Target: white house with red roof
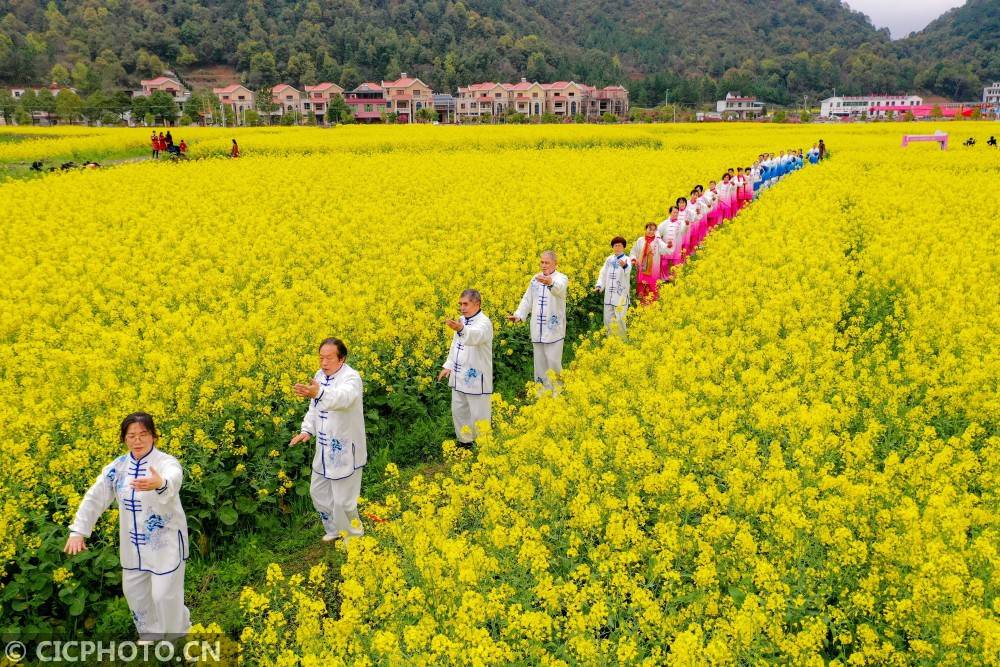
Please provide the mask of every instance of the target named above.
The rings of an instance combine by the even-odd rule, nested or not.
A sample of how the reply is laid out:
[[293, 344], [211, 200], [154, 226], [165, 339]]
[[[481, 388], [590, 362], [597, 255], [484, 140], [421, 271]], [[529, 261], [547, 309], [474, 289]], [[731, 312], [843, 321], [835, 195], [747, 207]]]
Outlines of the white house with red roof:
[[585, 114], [589, 105], [589, 87], [572, 81], [559, 81], [542, 85], [546, 92], [547, 112], [560, 117], [572, 117], [578, 114]]
[[360, 123], [371, 123], [380, 122], [387, 106], [385, 91], [381, 86], [372, 82], [364, 82], [353, 90], [346, 92], [344, 98], [346, 103], [352, 110], [355, 120]]
[[414, 118], [418, 112], [425, 108], [434, 109], [433, 92], [429, 86], [418, 78], [409, 77], [406, 72], [402, 72], [400, 78], [394, 81], [381, 81], [381, 87], [385, 91], [386, 103], [386, 113], [396, 113], [398, 122], [407, 123], [413, 122]]
[[872, 115], [872, 111], [877, 107], [893, 108], [895, 110], [900, 110], [904, 113], [923, 104], [923, 99], [915, 95], [888, 95], [875, 94], [863, 96], [840, 96], [827, 98], [821, 101], [820, 117], [854, 118]]
[[244, 124], [244, 115], [246, 111], [251, 110], [255, 108], [255, 93], [241, 84], [232, 84], [228, 86], [220, 88], [213, 88], [213, 92], [217, 97], [221, 106], [225, 109], [231, 110], [235, 116], [237, 124], [241, 125]]
[[529, 82], [525, 77], [517, 83], [482, 82], [459, 88], [456, 109], [457, 120], [478, 120], [488, 114], [493, 118], [510, 111], [530, 117], [538, 117], [546, 113], [562, 117], [570, 117], [582, 114], [592, 120], [607, 112], [622, 116], [627, 114], [629, 107], [627, 89], [621, 86], [611, 86], [600, 88], [570, 81], [562, 81], [550, 83]]
[[743, 96], [739, 93], [727, 92], [725, 99], [717, 101], [717, 112], [725, 117], [733, 118], [743, 120], [760, 117], [766, 113], [765, 105], [754, 97], [750, 96]]
[[302, 102], [302, 109], [303, 113], [311, 112], [315, 115], [317, 122], [322, 123], [329, 122], [328, 114], [330, 106], [334, 98], [338, 96], [343, 96], [344, 89], [335, 83], [329, 82], [324, 82], [319, 84], [305, 86], [305, 96]]
[[472, 84], [466, 87], [459, 87], [456, 103], [456, 117], [460, 120], [477, 120], [484, 116], [495, 117], [504, 114], [511, 104], [510, 91], [513, 85], [494, 82], [483, 82]]
[[141, 90], [134, 93], [134, 95], [147, 97], [156, 92], [164, 92], [168, 94], [173, 98], [175, 102], [182, 106], [190, 97], [190, 91], [183, 86], [177, 78], [172, 76], [163, 75], [152, 79], [144, 80], [140, 80]]

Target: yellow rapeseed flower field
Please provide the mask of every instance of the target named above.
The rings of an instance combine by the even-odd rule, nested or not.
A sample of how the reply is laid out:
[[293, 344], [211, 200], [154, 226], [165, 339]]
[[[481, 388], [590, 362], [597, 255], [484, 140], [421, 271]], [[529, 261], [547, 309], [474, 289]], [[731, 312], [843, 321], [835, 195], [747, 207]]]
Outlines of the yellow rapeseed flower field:
[[[347, 339], [372, 401], [406, 413], [406, 397], [428, 396], [448, 338], [441, 322], [463, 287], [478, 286], [494, 322], [513, 308], [542, 248], [557, 249], [578, 312], [612, 235], [639, 236], [644, 221], [662, 219], [670, 200], [765, 151], [808, 147], [822, 135], [834, 159], [790, 176], [711, 237], [660, 303], [634, 316], [628, 342], [589, 335], [559, 394], [514, 410], [498, 397], [496, 428], [473, 458], [445, 443], [448, 472], [414, 479], [363, 509], [388, 519], [351, 544], [339, 578], [318, 566], [302, 577], [270, 567], [264, 585], [239, 597], [248, 621], [240, 637], [246, 664], [828, 664], [998, 664], [1000, 660], [1000, 454], [997, 415], [1000, 208], [995, 151], [898, 146], [901, 132], [933, 130], [913, 123], [838, 127], [730, 125], [593, 128], [348, 128], [297, 131], [247, 130], [239, 138], [248, 158], [127, 166], [0, 185], [0, 335], [2, 580], [19, 583], [18, 606], [58, 616], [59, 603], [30, 592], [32, 566], [63, 586], [86, 586], [85, 567], [32, 555], [65, 525], [96, 467], [116, 453], [115, 426], [123, 414], [142, 407], [161, 419], [164, 449], [182, 458], [192, 498], [212, 513], [265, 514], [274, 509], [293, 467], [283, 445], [301, 410], [289, 387], [314, 369], [314, 342], [331, 333]], [[526, 363], [522, 329], [500, 326], [496, 355], [512, 357], [498, 373]], [[102, 130], [90, 136], [12, 142], [9, 151], [56, 141], [133, 141]], [[204, 129], [204, 141], [203, 156], [224, 150], [230, 136]], [[953, 123], [950, 132], [982, 133], [986, 124]]]

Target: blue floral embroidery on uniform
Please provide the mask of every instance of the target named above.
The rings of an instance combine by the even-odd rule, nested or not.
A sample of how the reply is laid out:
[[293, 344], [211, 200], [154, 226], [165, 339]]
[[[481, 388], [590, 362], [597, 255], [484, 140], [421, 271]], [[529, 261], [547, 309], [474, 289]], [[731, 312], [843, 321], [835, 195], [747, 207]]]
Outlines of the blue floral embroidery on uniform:
[[328, 513], [322, 511], [318, 511], [318, 514], [322, 521], [324, 522], [329, 520], [330, 516]]
[[330, 444], [330, 447], [333, 452], [337, 452], [342, 450], [343, 446], [341, 442], [333, 437]]
[[560, 320], [559, 316], [555, 314], [551, 314], [549, 318], [548, 325], [549, 329], [554, 329], [559, 326]]
[[151, 534], [157, 530], [165, 526], [165, 522], [162, 516], [156, 514], [152, 514], [147, 518], [145, 523], [147, 531]]
[[469, 368], [466, 372], [465, 376], [467, 380], [473, 380], [479, 376], [479, 372], [474, 368]]

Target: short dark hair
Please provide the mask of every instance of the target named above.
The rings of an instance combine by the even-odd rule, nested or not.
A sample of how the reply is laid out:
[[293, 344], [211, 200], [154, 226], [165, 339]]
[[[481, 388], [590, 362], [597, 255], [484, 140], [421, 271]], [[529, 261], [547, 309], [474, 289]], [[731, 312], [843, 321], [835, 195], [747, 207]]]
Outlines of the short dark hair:
[[467, 298], [476, 303], [481, 304], [482, 302], [481, 294], [478, 290], [469, 288], [465, 290], [460, 294], [460, 298]]
[[687, 198], [683, 197], [678, 197], [675, 203], [678, 205], [683, 201], [685, 203], [689, 202], [688, 201]]
[[348, 349], [345, 344], [340, 338], [330, 337], [323, 340], [318, 347], [318, 351], [321, 351], [324, 346], [331, 345], [337, 348], [339, 359], [345, 360], [348, 355]]
[[627, 242], [625, 238], [621, 236], [615, 236], [611, 241], [611, 247], [614, 247], [617, 243], [627, 247]]
[[150, 432], [154, 439], [158, 439], [159, 436], [156, 430], [153, 417], [145, 412], [139, 411], [127, 415], [123, 420], [120, 427], [120, 442], [124, 443], [126, 439], [126, 433], [130, 425], [138, 423], [142, 425]]
[[680, 211], [679, 210], [678, 206], [674, 205], [669, 207], [668, 213], [671, 213], [676, 210]]
[[648, 229], [651, 227], [655, 230], [658, 226], [656, 222], [654, 222], [650, 221], [645, 224], [645, 228], [643, 229]]

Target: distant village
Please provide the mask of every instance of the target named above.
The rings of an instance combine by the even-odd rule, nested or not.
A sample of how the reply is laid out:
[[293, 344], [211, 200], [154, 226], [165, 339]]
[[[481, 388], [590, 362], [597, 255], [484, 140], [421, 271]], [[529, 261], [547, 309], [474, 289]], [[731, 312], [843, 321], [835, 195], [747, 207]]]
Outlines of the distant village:
[[[138, 117], [130, 109], [121, 112], [120, 121], [132, 125], [181, 122], [202, 125], [318, 124], [327, 125], [345, 122], [368, 123], [402, 123], [429, 122], [447, 124], [510, 122], [604, 122], [670, 120], [653, 110], [630, 109], [628, 89], [620, 85], [598, 87], [572, 81], [540, 82], [522, 78], [518, 83], [481, 82], [458, 88], [455, 94], [434, 92], [428, 84], [404, 72], [393, 81], [366, 82], [348, 91], [331, 81], [299, 88], [285, 82], [257, 92], [240, 83], [213, 88], [211, 97], [196, 97], [172, 72], [140, 82], [141, 88], [127, 93], [134, 103], [138, 98], [168, 99], [174, 112], [145, 113]], [[904, 120], [997, 117], [1000, 110], [1000, 81], [984, 88], [981, 101], [961, 103], [927, 103], [918, 95], [835, 96], [821, 100], [818, 115], [808, 113], [808, 98], [800, 110], [773, 108], [759, 99], [732, 91], [716, 103], [715, 111], [690, 111], [688, 120], [706, 121], [755, 120]], [[9, 121], [42, 125], [78, 121], [36, 104]], [[72, 88], [53, 84], [44, 88], [14, 87], [10, 92], [16, 102], [26, 94], [55, 97]], [[0, 115], [0, 125], [9, 120]], [[678, 109], [673, 107], [674, 121]]]

